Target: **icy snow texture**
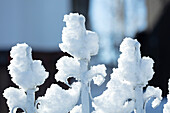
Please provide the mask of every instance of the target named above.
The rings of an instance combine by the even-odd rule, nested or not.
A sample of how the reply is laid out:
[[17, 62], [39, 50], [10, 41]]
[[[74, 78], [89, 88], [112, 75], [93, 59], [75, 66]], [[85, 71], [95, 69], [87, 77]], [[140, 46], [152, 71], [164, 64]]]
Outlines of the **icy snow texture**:
[[167, 96], [167, 103], [165, 104], [164, 105], [163, 113], [170, 113], [170, 78], [169, 81], [168, 87], [169, 91], [169, 94]]
[[[81, 74], [81, 69], [79, 61], [75, 58], [72, 58], [70, 57], [65, 56], [61, 58], [57, 61], [56, 66], [58, 70], [57, 74], [55, 76], [56, 80], [59, 81], [63, 82], [67, 84], [68, 84], [67, 80], [69, 77], [73, 77], [77, 79], [77, 80], [81, 80], [80, 76], [81, 76], [82, 72]], [[92, 66], [91, 69], [84, 74], [85, 75], [84, 77], [85, 81], [87, 78], [87, 82], [89, 82], [93, 79], [95, 84], [100, 85], [102, 84], [105, 78], [104, 78], [106, 75], [106, 69], [105, 65], [98, 65], [96, 66]]]
[[71, 113], [82, 113], [82, 105], [78, 105], [74, 107], [70, 112]]
[[45, 96], [41, 97], [38, 98], [38, 102], [41, 104], [38, 107], [38, 108], [37, 112], [40, 113], [67, 113], [74, 107], [77, 102], [79, 98], [80, 92], [80, 88], [81, 86], [79, 82], [75, 83], [73, 83], [71, 88], [69, 90], [65, 90], [60, 87], [56, 84], [52, 84], [50, 88], [47, 89]]
[[144, 86], [148, 84], [148, 81], [152, 79], [154, 72], [152, 68], [153, 68], [153, 64], [154, 62], [151, 58], [147, 57], [145, 57], [141, 58], [140, 49], [140, 43], [136, 40], [134, 40], [130, 38], [125, 38], [121, 44], [120, 47], [120, 51], [123, 53], [120, 56], [119, 60], [118, 58], [118, 68], [114, 70], [115, 72], [116, 73], [121, 74], [122, 79], [123, 79], [130, 82], [134, 86], [138, 85], [142, 85]]
[[157, 98], [153, 100], [155, 101], [152, 102], [152, 107], [155, 108], [161, 103], [162, 98], [161, 94], [162, 96], [162, 90], [158, 88], [160, 87], [155, 88], [152, 86], [148, 86], [146, 90], [146, 91], [143, 96], [144, 96], [144, 100], [146, 101], [150, 101], [148, 100], [152, 98], [150, 97], [154, 97]]
[[48, 76], [48, 71], [47, 73], [42, 65], [42, 62], [39, 60], [32, 60], [31, 52], [32, 50], [27, 44], [23, 43], [24, 44], [17, 44], [16, 46], [12, 47], [12, 49], [10, 53], [11, 57], [13, 58], [10, 63], [11, 63], [8, 68], [10, 70], [9, 73], [11, 75], [12, 79], [13, 82], [21, 88], [23, 88], [25, 90], [29, 89], [34, 88], [38, 85], [39, 85], [43, 84], [45, 80]]
[[107, 90], [104, 91], [102, 95], [99, 96], [94, 98], [94, 102], [92, 104], [95, 109], [96, 110], [92, 113], [131, 113], [133, 111], [134, 107], [134, 101], [131, 101], [129, 100], [134, 98], [134, 91], [130, 84], [128, 82], [120, 80], [120, 76], [113, 72], [111, 75], [111, 79], [108, 83], [107, 86]]
[[85, 25], [85, 19], [83, 15], [79, 15], [78, 13], [70, 13], [69, 15], [65, 15], [63, 21], [66, 22], [66, 27], [63, 28], [62, 35], [62, 42], [59, 46], [62, 51], [65, 52], [66, 52], [79, 59], [85, 59], [90, 60], [90, 57], [97, 54], [98, 52], [99, 45], [98, 44], [98, 37], [96, 33], [91, 31], [86, 30]]
[[11, 87], [10, 87], [6, 89], [5, 88], [3, 95], [7, 100], [7, 102], [10, 112], [8, 113], [11, 113], [11, 110], [14, 108], [12, 107], [17, 107], [25, 109], [26, 107], [26, 95], [24, 91], [23, 90]]

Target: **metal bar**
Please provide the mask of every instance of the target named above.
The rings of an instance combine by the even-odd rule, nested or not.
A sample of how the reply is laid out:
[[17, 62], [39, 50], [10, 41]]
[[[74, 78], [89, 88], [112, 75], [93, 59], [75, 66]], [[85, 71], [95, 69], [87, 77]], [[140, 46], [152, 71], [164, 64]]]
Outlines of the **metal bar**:
[[81, 91], [81, 95], [82, 109], [82, 113], [90, 113], [89, 104], [89, 93], [88, 88], [89, 90], [88, 81], [85, 75], [86, 75], [86, 73], [88, 70], [88, 60], [84, 59], [83, 59], [78, 62], [80, 62], [81, 72], [82, 73], [81, 76], [81, 82], [82, 86]]

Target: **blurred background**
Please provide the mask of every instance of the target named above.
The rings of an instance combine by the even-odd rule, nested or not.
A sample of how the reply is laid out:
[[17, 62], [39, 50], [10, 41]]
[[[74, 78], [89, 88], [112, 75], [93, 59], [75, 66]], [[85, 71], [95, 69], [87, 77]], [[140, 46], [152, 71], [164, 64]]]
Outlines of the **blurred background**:
[[[100, 47], [99, 54], [93, 57], [90, 65], [105, 63], [108, 69], [108, 75], [106, 78], [107, 81], [100, 88], [92, 84], [92, 88], [96, 89], [92, 93], [93, 96], [100, 95], [105, 88], [106, 83], [109, 79], [109, 75], [112, 71], [112, 68], [117, 67], [117, 59], [119, 56], [119, 46], [124, 37], [131, 37], [137, 39], [141, 44], [141, 50], [142, 56], [150, 56], [155, 62], [154, 68], [155, 72], [153, 79], [148, 84], [156, 87], [160, 87], [163, 91], [164, 98], [168, 92], [168, 80], [170, 77], [170, 11], [170, 0], [47, 0], [0, 0], [0, 113], [7, 113], [8, 109], [6, 104], [6, 100], [2, 97], [3, 90], [9, 86], [18, 87], [12, 81], [7, 69], [10, 61], [10, 49], [18, 43], [22, 43], [24, 42], [31, 46], [33, 50], [33, 59], [39, 59], [43, 61], [43, 65], [50, 74], [50, 76], [40, 88], [40, 89], [36, 94], [36, 98], [43, 95], [48, 87], [50, 87], [51, 83], [56, 83], [65, 89], [70, 88], [62, 83], [55, 81], [54, 76], [57, 71], [55, 65], [58, 59], [65, 55], [69, 56], [68, 54], [60, 51], [58, 44], [61, 43], [62, 29], [66, 24], [62, 21], [65, 14], [69, 14], [71, 12], [76, 12], [82, 14], [86, 17], [86, 28], [94, 31], [98, 33], [100, 41]], [[156, 112], [162, 113], [161, 109]], [[72, 79], [69, 80], [71, 83]]]

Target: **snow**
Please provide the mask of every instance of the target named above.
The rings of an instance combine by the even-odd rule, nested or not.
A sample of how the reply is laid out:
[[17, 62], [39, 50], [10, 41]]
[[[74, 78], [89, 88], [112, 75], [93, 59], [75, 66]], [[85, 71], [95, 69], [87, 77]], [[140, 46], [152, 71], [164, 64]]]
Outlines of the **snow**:
[[43, 84], [45, 80], [48, 76], [48, 72], [46, 72], [44, 67], [42, 66], [42, 62], [39, 60], [33, 60], [31, 54], [32, 49], [26, 44], [24, 43], [22, 44], [17, 44], [16, 46], [12, 47], [12, 49], [10, 53], [10, 55], [13, 59], [11, 61], [9, 67], [8, 65], [9, 73], [12, 77], [12, 81], [21, 88], [23, 88], [26, 92], [26, 90], [34, 88], [39, 85]]
[[68, 113], [76, 104], [79, 98], [80, 93], [80, 89], [81, 85], [79, 82], [72, 84], [70, 89], [69, 90], [65, 90], [60, 87], [56, 84], [52, 84], [50, 88], [47, 89], [45, 96], [41, 97], [40, 97], [37, 99], [40, 104], [38, 107], [39, 107], [37, 111], [39, 113]]
[[72, 113], [82, 113], [82, 105], [77, 105], [69, 112]]
[[131, 86], [128, 82], [123, 81], [119, 79], [119, 76], [115, 75], [115, 73], [114, 71], [111, 75], [111, 79], [107, 84], [107, 89], [101, 95], [94, 98], [94, 100], [93, 104], [92, 104], [95, 109], [94, 113], [126, 113], [131, 113], [133, 111], [134, 107], [134, 103], [133, 101], [129, 101], [128, 103], [128, 99], [134, 98], [133, 88]]
[[79, 60], [75, 58], [65, 56], [61, 58], [57, 61], [56, 66], [58, 70], [58, 71], [55, 76], [56, 80], [59, 81], [66, 83], [68, 85], [69, 85], [67, 80], [69, 77], [73, 77], [80, 81], [81, 79], [81, 75], [84, 73], [83, 79], [88, 82], [91, 82], [92, 78], [94, 82], [94, 83], [98, 85], [100, 85], [104, 82], [105, 78], [104, 78], [106, 75], [106, 69], [105, 65], [102, 65], [92, 66], [90, 70], [87, 70], [85, 73], [80, 71], [83, 69], [81, 69]]
[[[62, 41], [64, 42], [60, 44], [60, 47], [63, 52], [66, 52], [73, 56], [73, 58], [71, 57], [66, 57], [66, 56], [59, 59], [56, 65], [57, 69], [59, 70], [57, 74], [55, 76], [56, 80], [58, 80], [66, 83], [68, 85], [67, 80], [69, 77], [73, 77], [82, 82], [83, 81], [89, 82], [93, 79], [94, 80], [96, 84], [100, 85], [104, 80], [104, 78], [106, 75], [106, 67], [103, 65], [92, 66], [90, 70], [87, 69], [88, 63], [90, 60], [91, 56], [96, 55], [98, 52], [99, 47], [98, 42], [98, 38], [96, 33], [89, 31], [85, 29], [85, 18], [83, 15], [76, 13], [70, 13], [69, 15], [65, 15], [64, 18], [65, 23], [66, 21], [66, 27], [63, 28], [62, 37]], [[83, 78], [80, 77], [83, 76]], [[92, 78], [95, 77], [94, 79]]]
[[[89, 113], [89, 87], [89, 83], [93, 80], [97, 85], [101, 85], [104, 82], [106, 74], [106, 69], [105, 65], [99, 65], [91, 67], [91, 69], [88, 69], [88, 63], [90, 62], [91, 56], [96, 55], [98, 52], [99, 46], [98, 41], [98, 37], [96, 33], [91, 31], [86, 30], [85, 25], [85, 18], [83, 15], [76, 13], [70, 13], [69, 15], [65, 15], [64, 18], [65, 23], [66, 21], [66, 27], [63, 28], [62, 35], [62, 42], [59, 46], [62, 51], [68, 53], [73, 56], [73, 58], [69, 57], [63, 57], [59, 59], [56, 65], [58, 70], [58, 72], [55, 76], [55, 77], [57, 81], [61, 81], [69, 85], [67, 81], [68, 77], [73, 77], [77, 79], [81, 84], [81, 94], [82, 112], [87, 113]], [[77, 111], [73, 109], [73, 112]]]
[[[154, 63], [152, 59], [148, 57], [145, 57], [141, 58], [140, 49], [140, 45], [138, 41], [130, 38], [125, 38], [121, 44], [120, 46], [120, 50], [122, 53], [119, 58], [118, 61], [118, 68], [114, 68], [112, 73], [111, 75], [111, 79], [107, 84], [107, 89], [100, 95], [94, 98], [94, 100], [92, 104], [95, 109], [94, 113], [130, 113], [136, 109], [137, 109], [138, 113], [143, 107], [144, 103], [148, 101], [151, 97], [155, 97], [156, 98], [152, 103], [152, 107], [157, 107], [160, 103], [162, 99], [161, 95], [162, 91], [158, 88], [153, 88], [155, 87], [148, 86], [146, 91], [143, 96], [143, 87], [147, 85], [149, 80], [152, 79], [154, 72], [152, 68], [153, 68], [153, 63]], [[141, 108], [138, 107], [141, 106]]]
[[149, 83], [147, 82], [152, 79], [154, 73], [153, 69], [153, 65], [154, 61], [150, 58], [149, 57], [145, 57], [141, 58], [140, 49], [140, 45], [138, 41], [130, 38], [125, 38], [121, 44], [120, 47], [120, 51], [123, 53], [120, 56], [119, 60], [118, 58], [118, 69], [113, 70], [118, 72], [116, 73], [121, 73], [121, 77], [127, 81], [129, 81], [133, 86], [140, 85], [140, 84], [145, 86]]
[[152, 104], [151, 104], [154, 99], [152, 97], [152, 99], [148, 101], [146, 108], [146, 113], [163, 113], [163, 107], [166, 102], [167, 102], [166, 98], [163, 99], [158, 107], [154, 109], [152, 108]]
[[64, 20], [66, 23], [66, 27], [63, 28], [62, 35], [62, 42], [64, 43], [59, 44], [60, 49], [64, 52], [66, 52], [75, 57], [78, 59], [85, 59], [90, 60], [90, 56], [96, 55], [98, 52], [99, 45], [98, 44], [98, 37], [96, 33], [91, 31], [86, 30], [85, 25], [85, 19], [83, 15], [79, 15], [78, 13], [71, 13], [68, 15], [66, 15], [65, 14], [63, 22]]
[[80, 80], [80, 64], [77, 59], [70, 57], [65, 56], [61, 58], [57, 61], [56, 66], [58, 70], [57, 74], [55, 75], [55, 79], [58, 81], [64, 82], [64, 83], [68, 84], [67, 81], [68, 78], [71, 77], [78, 78], [76, 79]]
[[144, 96], [144, 100], [147, 102], [150, 101], [148, 100], [152, 98], [150, 97], [156, 97], [156, 99], [154, 99], [152, 103], [152, 107], [155, 108], [158, 106], [159, 106], [160, 102], [161, 103], [162, 98], [161, 94], [162, 96], [162, 90], [158, 88], [160, 87], [155, 88], [152, 86], [148, 86], [146, 90], [146, 91], [143, 96]]
[[13, 108], [13, 107], [17, 107], [25, 109], [26, 107], [26, 95], [24, 91], [23, 90], [11, 87], [10, 87], [6, 89], [5, 88], [3, 95], [7, 100], [7, 102], [10, 112], [8, 113], [11, 113]]
[[169, 94], [167, 96], [167, 102], [168, 103], [164, 104], [163, 113], [170, 113], [170, 78], [169, 80], [169, 85], [168, 83], [169, 88], [168, 86], [169, 92]]
[[[74, 57], [69, 57], [65, 56], [59, 59], [56, 64], [58, 71], [55, 76], [56, 80], [63, 82], [70, 86], [69, 90], [65, 90], [56, 84], [52, 84], [50, 88], [48, 88], [44, 96], [38, 98], [36, 102], [40, 104], [36, 112], [41, 113], [68, 113], [70, 110], [70, 113], [85, 113], [89, 112], [89, 92], [91, 95], [90, 83], [93, 79], [95, 85], [96, 83], [99, 87], [105, 80], [106, 75], [106, 69], [105, 65], [101, 64], [88, 68], [88, 64], [92, 56], [98, 54], [98, 38], [96, 33], [86, 30], [84, 25], [85, 21], [85, 17], [76, 13], [70, 13], [69, 15], [65, 15], [64, 20], [66, 22], [66, 26], [63, 30], [63, 34], [62, 37], [63, 43], [59, 44], [62, 51], [67, 52]], [[148, 83], [148, 81], [152, 79], [154, 73], [153, 66], [154, 61], [150, 57], [145, 57], [141, 58], [140, 47], [140, 43], [136, 40], [129, 38], [125, 38], [120, 46], [120, 50], [121, 54], [118, 60], [118, 68], [114, 68], [109, 81], [106, 86], [107, 89], [100, 95], [92, 99], [92, 105], [94, 109], [93, 113], [132, 113], [136, 108], [136, 111], [143, 111], [143, 106], [146, 107], [145, 105], [152, 97], [156, 97], [155, 98], [152, 103], [152, 107], [155, 108], [160, 104], [162, 99], [161, 95], [162, 93], [161, 89], [150, 86], [147, 87], [146, 91], [143, 95], [143, 89]], [[23, 43], [24, 44], [18, 44], [12, 48], [10, 54], [12, 58], [11, 63], [8, 68], [13, 82], [18, 85], [21, 89], [14, 88], [10, 87], [5, 90], [3, 96], [7, 99], [7, 103], [11, 111], [13, 107], [20, 107], [27, 110], [32, 107], [28, 105], [26, 106], [26, 91], [27, 93], [27, 97], [29, 96], [29, 90], [33, 91], [30, 97], [32, 96], [33, 107], [34, 109], [34, 93], [36, 86], [43, 84], [48, 75], [43, 66], [41, 61], [32, 59], [32, 50], [27, 44]], [[75, 82], [71, 85], [69, 85], [67, 80], [70, 76], [76, 78], [79, 82]], [[164, 107], [165, 113], [169, 113], [169, 102]], [[78, 106], [75, 106], [80, 96], [81, 92], [81, 100], [82, 104]], [[27, 104], [29, 103], [29, 98], [27, 98]], [[168, 101], [170, 97], [168, 94]], [[170, 91], [170, 85], [169, 88]]]
[[87, 76], [89, 80], [90, 83], [91, 79], [93, 79], [94, 83], [95, 84], [99, 86], [103, 83], [107, 74], [106, 73], [106, 69], [105, 65], [101, 64], [102, 65], [92, 66], [91, 69], [87, 72]]

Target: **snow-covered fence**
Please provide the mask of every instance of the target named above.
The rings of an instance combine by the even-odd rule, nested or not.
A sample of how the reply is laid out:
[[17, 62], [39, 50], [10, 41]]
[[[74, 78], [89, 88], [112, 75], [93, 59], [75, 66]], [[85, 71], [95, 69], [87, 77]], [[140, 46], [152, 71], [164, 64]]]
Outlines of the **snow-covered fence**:
[[[90, 109], [89, 99], [93, 100], [92, 101], [92, 105], [94, 109], [93, 113], [129, 113], [133, 112], [140, 113], [145, 113], [145, 107], [147, 103], [150, 98], [154, 97], [155, 99], [152, 103], [152, 107], [154, 108], [160, 104], [162, 98], [161, 96], [162, 92], [159, 88], [155, 88], [149, 85], [144, 93], [143, 87], [145, 87], [152, 78], [154, 73], [153, 69], [153, 61], [150, 57], [145, 57], [141, 58], [140, 49], [140, 45], [138, 41], [130, 38], [125, 38], [120, 46], [120, 50], [122, 53], [118, 61], [118, 68], [113, 69], [113, 73], [111, 75], [111, 80], [107, 84], [107, 88], [102, 94], [98, 96], [93, 99], [91, 93], [90, 82], [93, 80], [95, 84], [100, 85], [104, 82], [106, 74], [106, 67], [102, 64], [95, 66], [89, 68], [88, 63], [90, 62], [91, 56], [96, 55], [98, 52], [99, 45], [98, 44], [98, 37], [96, 33], [91, 31], [86, 30], [85, 25], [85, 20], [84, 16], [78, 14], [69, 13], [71, 14], [63, 16], [67, 26], [63, 28], [62, 37], [63, 42], [59, 46], [63, 52], [69, 53], [73, 57], [67, 57], [65, 56], [58, 60], [56, 64], [58, 71], [55, 76], [55, 80], [63, 82], [69, 86], [70, 86], [70, 90], [65, 90], [60, 87], [56, 84], [52, 84], [47, 90], [45, 96], [39, 98], [35, 101], [35, 93], [38, 89], [39, 85], [43, 84], [48, 75], [44, 68], [39, 60], [33, 60], [31, 54], [31, 48], [26, 44], [17, 44], [16, 46], [12, 47], [11, 54], [12, 59], [8, 69], [14, 83], [19, 86], [19, 89], [11, 87], [6, 89], [3, 94], [7, 101], [9, 108], [10, 112], [15, 113], [17, 108], [20, 108], [26, 113], [90, 113]], [[69, 77], [74, 77], [78, 81], [70, 85], [67, 80]], [[164, 113], [169, 113], [168, 110], [170, 107], [168, 102], [165, 107]], [[75, 106], [80, 96], [81, 96], [81, 105]]]
[[[137, 41], [130, 38], [125, 38], [120, 46], [120, 50], [122, 53], [119, 58], [118, 61], [118, 68], [114, 69], [113, 68], [113, 73], [111, 75], [111, 79], [108, 83], [107, 86], [107, 90], [104, 91], [102, 95], [99, 96], [94, 98], [93, 105], [95, 109], [95, 113], [130, 113], [135, 110], [136, 112], [137, 113], [144, 113], [147, 102], [151, 97], [155, 97], [157, 98], [153, 101], [152, 105], [154, 108], [158, 105], [159, 105], [162, 98], [161, 95], [162, 93], [160, 89], [149, 86], [147, 88], [145, 93], [143, 95], [143, 87], [145, 87], [150, 79], [152, 78], [154, 73], [152, 68], [153, 66], [153, 61], [150, 57], [145, 57], [141, 58], [140, 51], [140, 45]], [[102, 104], [102, 103], [106, 103], [107, 104]]]
[[106, 77], [106, 67], [103, 65], [92, 66], [90, 70], [88, 68], [88, 63], [90, 60], [91, 56], [96, 55], [98, 51], [99, 46], [98, 43], [98, 37], [96, 33], [89, 31], [85, 29], [85, 20], [84, 16], [76, 14], [71, 14], [69, 15], [65, 15], [64, 18], [65, 23], [66, 21], [66, 26], [63, 30], [62, 38], [63, 44], [62, 42], [59, 46], [63, 52], [66, 52], [73, 56], [73, 58], [71, 57], [63, 57], [58, 61], [56, 65], [59, 71], [56, 75], [56, 80], [59, 80], [67, 84], [67, 79], [70, 77], [74, 77], [79, 81], [81, 82], [81, 92], [82, 112], [84, 113], [89, 113], [89, 92], [90, 86], [89, 84], [93, 78], [95, 84], [100, 85], [104, 80], [105, 75]]
[[17, 46], [12, 47], [10, 54], [13, 59], [12, 58], [11, 63], [8, 68], [10, 70], [9, 72], [12, 78], [12, 80], [15, 84], [19, 86], [20, 89], [15, 88], [11, 87], [6, 89], [4, 92], [4, 97], [7, 98], [7, 103], [11, 112], [13, 112], [17, 109], [14, 108], [22, 108], [25, 112], [29, 113], [33, 113], [35, 112], [34, 105], [35, 91], [38, 90], [37, 87], [38, 86], [44, 83], [45, 80], [48, 76], [48, 72], [46, 72], [44, 68], [41, 64], [42, 62], [38, 60], [32, 60], [31, 52], [31, 48], [28, 45], [24, 44], [17, 44]]

